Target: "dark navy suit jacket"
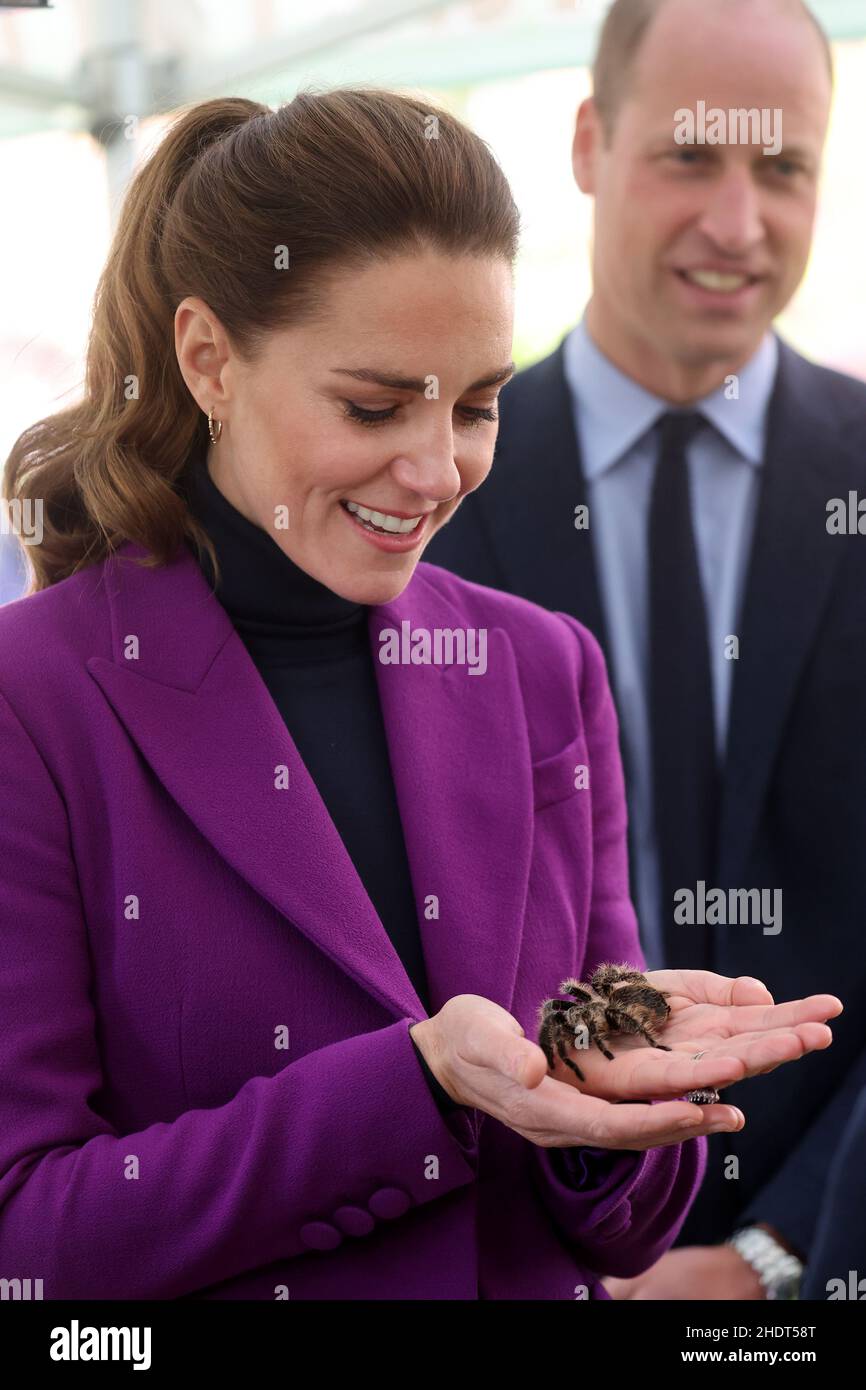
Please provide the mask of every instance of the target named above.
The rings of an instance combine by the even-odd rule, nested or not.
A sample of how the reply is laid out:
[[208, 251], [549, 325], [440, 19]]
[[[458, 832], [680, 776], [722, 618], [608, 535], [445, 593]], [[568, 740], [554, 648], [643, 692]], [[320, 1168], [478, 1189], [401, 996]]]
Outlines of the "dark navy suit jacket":
[[[863, 1196], [866, 1183], [866, 1063], [859, 1068], [863, 1086], [828, 1175], [825, 1199], [818, 1218], [813, 1244], [801, 1291], [801, 1299], [824, 1300], [832, 1296], [866, 1300], [866, 1203]], [[842, 1280], [842, 1289], [831, 1283]]]
[[[866, 384], [810, 363], [783, 343], [769, 414], [760, 501], [738, 630], [741, 650], [734, 674], [714, 887], [782, 889], [783, 926], [779, 935], [765, 935], [759, 925], [712, 927], [708, 956], [701, 957], [686, 925], [670, 965], [757, 976], [779, 1001], [827, 991], [841, 997], [846, 1011], [833, 1022], [834, 1044], [828, 1049], [728, 1089], [723, 1098], [745, 1110], [746, 1126], [740, 1133], [711, 1136], [707, 1178], [680, 1234], [678, 1244], [716, 1243], [747, 1221], [768, 1221], [805, 1256], [811, 1245], [831, 1163], [860, 1090], [855, 1070], [866, 1053], [866, 537], [827, 533], [828, 501], [866, 496]], [[595, 633], [611, 663], [592, 550], [592, 528], [575, 530], [574, 508], [587, 500], [561, 344], [550, 356], [517, 375], [500, 396], [500, 427], [492, 473], [428, 547], [424, 558], [476, 581], [502, 588], [576, 617]]]

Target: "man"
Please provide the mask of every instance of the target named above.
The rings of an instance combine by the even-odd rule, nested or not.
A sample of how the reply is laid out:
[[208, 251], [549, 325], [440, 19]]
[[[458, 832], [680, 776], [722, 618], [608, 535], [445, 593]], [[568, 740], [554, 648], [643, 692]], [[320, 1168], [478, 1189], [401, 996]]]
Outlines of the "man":
[[866, 1067], [862, 1067], [863, 1086], [828, 1175], [825, 1199], [819, 1217], [801, 1292], [802, 1299], [863, 1300], [866, 1296], [866, 1174]]
[[500, 435], [492, 474], [432, 543], [426, 557], [473, 579], [572, 614], [596, 632], [610, 661], [629, 791], [633, 886], [648, 963], [757, 976], [781, 999], [835, 991], [845, 1004], [828, 1051], [724, 1093], [747, 1114], [743, 1132], [711, 1138], [707, 1178], [673, 1250], [637, 1279], [608, 1281], [615, 1297], [731, 1299], [792, 1296], [810, 1249], [830, 1161], [859, 1090], [853, 1074], [866, 1048], [866, 971], [862, 962], [866, 864], [866, 385], [810, 364], [771, 333], [771, 323], [792, 297], [808, 262], [832, 91], [832, 61], [826, 39], [800, 0], [617, 0], [607, 16], [594, 69], [594, 95], [578, 113], [573, 151], [576, 182], [595, 202], [592, 297], [583, 321], [548, 358], [519, 374], [500, 396]]

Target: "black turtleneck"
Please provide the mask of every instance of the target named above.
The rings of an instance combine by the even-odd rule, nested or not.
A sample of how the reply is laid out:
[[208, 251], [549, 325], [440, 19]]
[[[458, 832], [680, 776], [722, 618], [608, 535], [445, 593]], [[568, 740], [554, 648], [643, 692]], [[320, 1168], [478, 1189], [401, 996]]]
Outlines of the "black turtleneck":
[[[193, 460], [186, 492], [190, 507], [212, 540], [221, 570], [216, 595], [246, 647], [282, 717], [373, 904], [428, 1014], [429, 996], [415, 900], [395, 792], [368, 631], [368, 608], [338, 596], [295, 564], [263, 529], [247, 520], [216, 487], [200, 454]], [[455, 1105], [428, 1067], [419, 1049], [417, 1054], [440, 1109], [447, 1112]], [[211, 588], [215, 582], [208, 555], [201, 556], [190, 546]]]

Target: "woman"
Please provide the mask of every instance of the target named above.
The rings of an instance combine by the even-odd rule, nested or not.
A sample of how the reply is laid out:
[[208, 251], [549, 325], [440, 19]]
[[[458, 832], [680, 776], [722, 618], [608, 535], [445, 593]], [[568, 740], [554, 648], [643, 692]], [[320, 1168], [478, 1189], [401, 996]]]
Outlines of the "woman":
[[30, 550], [35, 591], [0, 612], [4, 775], [0, 1267], [40, 1273], [46, 1298], [605, 1298], [599, 1275], [639, 1273], [671, 1244], [702, 1176], [707, 1131], [741, 1126], [740, 1111], [678, 1100], [688, 1088], [722, 1085], [829, 1043], [827, 995], [776, 1008], [761, 984], [681, 971], [652, 977], [673, 996], [661, 1048], [582, 1053], [583, 1093], [550, 1075], [535, 1037], [538, 1007], [568, 973], [584, 977], [604, 958], [643, 967], [627, 886], [624, 801], [614, 713], [598, 644], [574, 621], [418, 564], [425, 544], [492, 465], [497, 393], [509, 376], [516, 213], [504, 178], [483, 143], [445, 113], [382, 91], [301, 95], [276, 112], [244, 100], [212, 100], [186, 111], [133, 181], [96, 299], [83, 403], [25, 432], [7, 464], [6, 495], [44, 501], [44, 542]]

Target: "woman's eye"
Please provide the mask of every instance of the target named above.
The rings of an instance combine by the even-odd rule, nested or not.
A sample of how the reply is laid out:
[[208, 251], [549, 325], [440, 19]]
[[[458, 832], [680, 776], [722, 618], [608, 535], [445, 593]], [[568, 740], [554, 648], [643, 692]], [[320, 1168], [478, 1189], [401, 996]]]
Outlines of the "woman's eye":
[[471, 426], [475, 426], [483, 422], [494, 422], [498, 420], [498, 413], [491, 407], [480, 408], [478, 407], [460, 407], [461, 411], [467, 423]]
[[345, 412], [348, 417], [363, 424], [374, 425], [393, 418], [397, 408], [396, 406], [380, 410], [368, 410], [351, 401], [345, 401]]
[[[398, 406], [378, 410], [372, 410], [364, 408], [347, 399], [344, 403], [346, 417], [365, 425], [372, 426], [393, 419]], [[483, 422], [494, 422], [498, 420], [498, 413], [491, 407], [457, 407], [465, 421], [471, 428]]]

